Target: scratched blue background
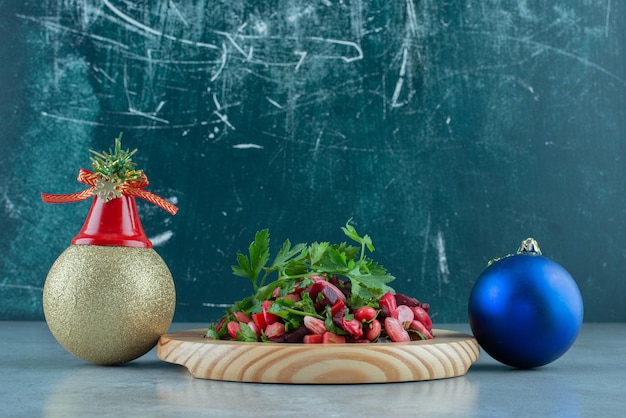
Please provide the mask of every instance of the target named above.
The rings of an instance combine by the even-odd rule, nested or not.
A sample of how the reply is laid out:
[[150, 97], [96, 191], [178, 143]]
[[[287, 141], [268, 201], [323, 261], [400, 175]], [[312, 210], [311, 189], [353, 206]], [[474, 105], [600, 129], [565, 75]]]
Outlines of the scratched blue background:
[[83, 224], [90, 202], [48, 206], [39, 199], [39, 193], [71, 193], [84, 188], [75, 179], [79, 168], [89, 168], [89, 149], [108, 149], [123, 130], [125, 147], [140, 149], [135, 159], [151, 180], [149, 189], [181, 207], [176, 217], [140, 200], [143, 226], [174, 275], [178, 297], [175, 321], [213, 321], [226, 305], [249, 294], [249, 283], [229, 273], [237, 252], [245, 249], [257, 230], [269, 227], [275, 248], [287, 237], [293, 242], [342, 241], [341, 227], [351, 216], [358, 231], [372, 235], [376, 249], [374, 257], [397, 277], [394, 288], [431, 303], [435, 322], [466, 322], [467, 297], [474, 281], [490, 259], [515, 251], [522, 238], [536, 237], [545, 253], [571, 271], [583, 293], [587, 321], [626, 321], [625, 239], [626, 119], [626, 3], [614, 0], [565, 1], [265, 0], [186, 1], [51, 0], [34, 2], [0, 0], [0, 229], [0, 319], [42, 319], [41, 292], [48, 269]]

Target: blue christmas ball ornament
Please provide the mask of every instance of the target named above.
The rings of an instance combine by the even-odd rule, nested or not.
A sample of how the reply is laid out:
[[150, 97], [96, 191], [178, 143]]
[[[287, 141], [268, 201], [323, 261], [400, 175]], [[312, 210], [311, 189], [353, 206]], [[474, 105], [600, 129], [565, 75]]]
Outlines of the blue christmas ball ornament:
[[469, 298], [468, 311], [470, 326], [475, 337], [485, 352], [500, 362], [516, 368], [532, 368], [542, 366], [552, 362], [562, 356], [572, 345], [578, 336], [583, 319], [583, 303], [579, 289], [570, 274], [559, 264], [541, 255], [537, 242], [533, 238], [523, 241], [517, 253], [492, 261], [479, 277], [474, 285]]

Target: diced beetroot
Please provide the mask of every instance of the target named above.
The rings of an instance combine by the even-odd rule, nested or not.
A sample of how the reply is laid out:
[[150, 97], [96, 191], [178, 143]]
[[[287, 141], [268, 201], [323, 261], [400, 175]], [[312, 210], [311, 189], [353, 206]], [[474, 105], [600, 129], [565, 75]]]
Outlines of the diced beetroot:
[[297, 283], [294, 288], [294, 293], [298, 294], [299, 296], [305, 289], [305, 287], [301, 287], [302, 283]]
[[264, 315], [264, 319], [267, 325], [270, 325], [275, 323], [280, 319], [277, 315], [267, 312], [265, 312]]
[[342, 327], [343, 322], [346, 308], [344, 303], [340, 300], [338, 300], [335, 305], [331, 308], [331, 312], [332, 318], [334, 324], [340, 327]]
[[346, 302], [347, 299], [345, 294], [335, 285], [331, 283], [327, 283], [327, 287], [333, 290], [337, 296], [337, 298], [342, 300], [342, 301]]
[[221, 331], [224, 326], [226, 326], [227, 322], [227, 317], [225, 316], [223, 316], [217, 324], [215, 328], [217, 332]]
[[232, 339], [237, 339], [237, 333], [241, 332], [241, 327], [239, 323], [240, 322], [230, 321], [227, 326], [228, 332], [229, 334]]
[[369, 323], [365, 324], [364, 336], [367, 340], [372, 341], [376, 340], [380, 335], [381, 331], [381, 322], [376, 319], [375, 319]]
[[251, 315], [253, 321], [257, 326], [259, 329], [263, 330], [267, 326], [263, 312], [259, 312]]
[[273, 302], [265, 300], [262, 305], [262, 309], [263, 317], [267, 328], [267, 326], [275, 323], [279, 320], [278, 316], [272, 313], [268, 312]]
[[391, 340], [395, 342], [405, 342], [410, 341], [410, 337], [408, 333], [405, 329], [402, 324], [398, 319], [391, 317], [387, 317], [384, 322], [385, 330]]
[[265, 334], [269, 339], [279, 337], [285, 334], [285, 325], [279, 322], [273, 322], [275, 323], [268, 324], [265, 329]]
[[368, 306], [364, 306], [362, 307], [357, 309], [354, 313], [354, 318], [359, 321], [364, 322], [369, 322], [373, 320], [376, 316], [377, 314], [376, 310], [372, 307]]
[[329, 283], [328, 282], [320, 292], [327, 298], [331, 305], [333, 305], [338, 301], [336, 300], [341, 300], [345, 302], [345, 297], [337, 287]]
[[328, 302], [328, 304], [333, 305], [340, 299], [346, 302], [346, 297], [338, 287], [331, 283], [330, 283], [323, 279], [318, 279], [310, 286], [309, 293], [312, 300], [316, 301], [320, 292]]
[[350, 297], [351, 295], [351, 282], [348, 280], [344, 280], [338, 279], [340, 278], [335, 275], [329, 279], [329, 282], [337, 287], [343, 294], [346, 299]]
[[333, 317], [338, 313], [340, 312], [342, 315], [345, 310], [346, 306], [344, 302], [345, 301], [339, 300], [332, 306], [331, 310], [331, 314]]
[[246, 313], [239, 311], [235, 312], [233, 314], [237, 320], [238, 321], [246, 324], [250, 322], [252, 320], [251, 319]]
[[303, 342], [306, 344], [321, 344], [323, 341], [323, 335], [314, 334], [304, 335]]
[[321, 335], [327, 331], [324, 321], [309, 315], [303, 317], [304, 326], [312, 333]]
[[381, 298], [379, 302], [379, 307], [384, 317], [392, 317], [397, 308], [396, 300], [393, 294], [389, 291], [384, 294]]
[[418, 306], [420, 302], [416, 299], [405, 295], [400, 293], [396, 293], [395, 298], [398, 306], [402, 305], [406, 305], [410, 307]]
[[419, 306], [417, 306], [412, 308], [414, 315], [415, 319], [421, 322], [425, 327], [428, 331], [432, 330], [432, 321], [426, 310]]
[[294, 330], [284, 334], [284, 342], [291, 343], [298, 343], [303, 342], [303, 337], [309, 334], [309, 332], [307, 328], [303, 326], [300, 327]]
[[316, 301], [318, 295], [325, 286], [325, 281], [316, 281], [309, 287], [308, 292], [311, 299], [311, 300]]
[[420, 333], [427, 339], [432, 339], [433, 337], [432, 333], [427, 329], [426, 328], [423, 323], [417, 320], [413, 320], [410, 325], [409, 329], [416, 331]]
[[345, 337], [336, 334], [331, 332], [327, 332], [323, 334], [323, 343], [326, 344], [341, 344], [345, 343]]
[[394, 317], [402, 323], [403, 327], [408, 328], [410, 324], [414, 319], [414, 313], [412, 309], [406, 305], [399, 305], [396, 310]]

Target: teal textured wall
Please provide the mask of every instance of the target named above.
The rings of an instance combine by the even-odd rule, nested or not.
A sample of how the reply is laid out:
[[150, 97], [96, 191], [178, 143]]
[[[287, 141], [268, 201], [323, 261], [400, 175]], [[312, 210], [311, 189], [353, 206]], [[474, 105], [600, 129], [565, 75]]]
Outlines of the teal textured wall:
[[40, 201], [39, 193], [71, 193], [84, 187], [75, 181], [79, 168], [89, 168], [89, 149], [108, 149], [123, 130], [125, 147], [140, 149], [135, 160], [150, 178], [149, 190], [177, 203], [181, 211], [173, 217], [149, 203], [139, 202], [144, 228], [174, 275], [178, 296], [176, 321], [213, 321], [226, 305], [249, 294], [249, 283], [229, 273], [237, 252], [245, 249], [258, 229], [269, 228], [276, 247], [287, 237], [293, 242], [342, 241], [340, 227], [351, 217], [359, 232], [371, 234], [377, 250], [373, 256], [395, 276], [394, 288], [431, 303], [436, 322], [465, 322], [469, 290], [490, 259], [515, 251], [521, 240], [531, 235], [538, 240], [545, 254], [571, 271], [583, 294], [587, 321], [626, 321], [624, 266], [626, 147], [626, 4], [614, 1], [460, 1], [264, 0], [126, 2], [117, 0], [24, 2], [0, 0], [0, 229], [0, 319], [42, 319], [41, 292], [48, 269], [82, 225], [90, 202], [48, 206]]

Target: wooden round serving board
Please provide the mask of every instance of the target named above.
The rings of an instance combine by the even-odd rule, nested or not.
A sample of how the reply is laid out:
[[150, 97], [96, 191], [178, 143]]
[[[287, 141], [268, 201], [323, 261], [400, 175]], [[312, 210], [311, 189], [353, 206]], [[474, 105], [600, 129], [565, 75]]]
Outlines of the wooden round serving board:
[[474, 337], [454, 331], [434, 330], [435, 339], [405, 343], [339, 344], [251, 343], [209, 340], [203, 338], [207, 329], [195, 329], [162, 335], [157, 346], [157, 356], [164, 361], [185, 366], [194, 377], [204, 379], [245, 382], [299, 384], [350, 384], [418, 381], [463, 376], [479, 356], [479, 346]]

